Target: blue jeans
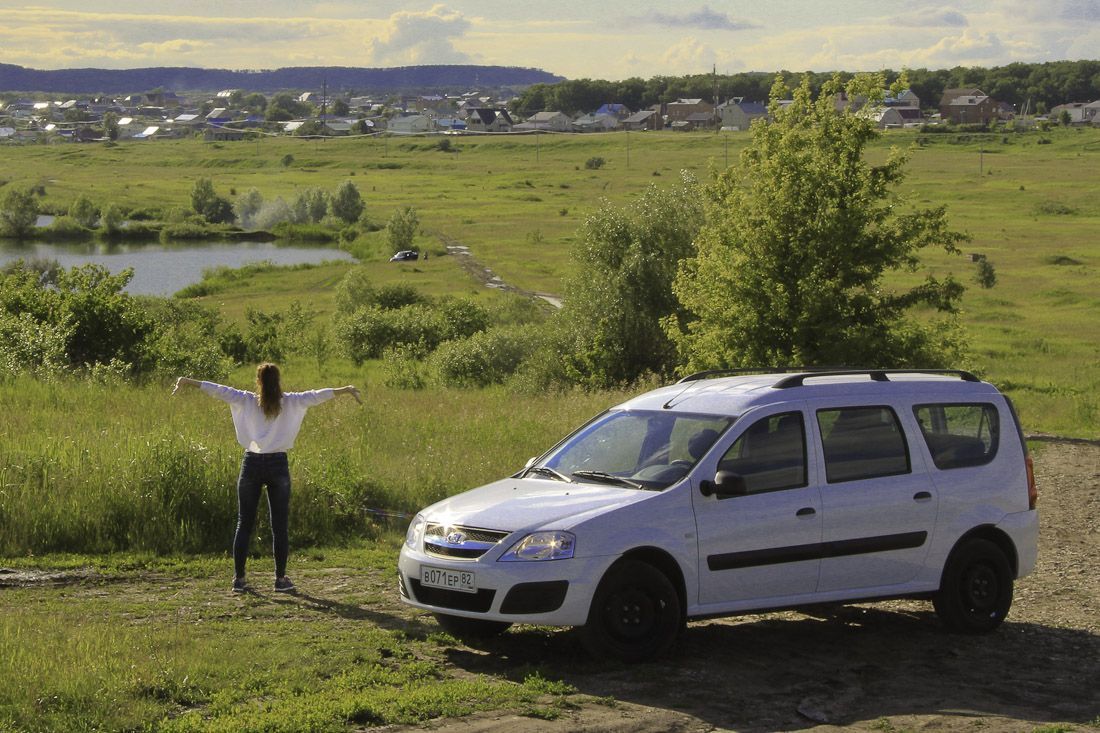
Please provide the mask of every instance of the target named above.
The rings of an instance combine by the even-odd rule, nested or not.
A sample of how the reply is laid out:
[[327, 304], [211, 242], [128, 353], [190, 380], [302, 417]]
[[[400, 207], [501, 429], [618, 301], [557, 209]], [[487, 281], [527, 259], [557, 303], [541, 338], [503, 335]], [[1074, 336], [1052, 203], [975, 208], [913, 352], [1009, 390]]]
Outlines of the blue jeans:
[[246, 452], [243, 458], [237, 487], [239, 507], [238, 521], [233, 546], [235, 573], [238, 578], [244, 578], [249, 543], [254, 525], [261, 491], [266, 485], [272, 536], [272, 544], [277, 577], [282, 577], [285, 573], [289, 549], [288, 530], [291, 484], [286, 453], [256, 453]]

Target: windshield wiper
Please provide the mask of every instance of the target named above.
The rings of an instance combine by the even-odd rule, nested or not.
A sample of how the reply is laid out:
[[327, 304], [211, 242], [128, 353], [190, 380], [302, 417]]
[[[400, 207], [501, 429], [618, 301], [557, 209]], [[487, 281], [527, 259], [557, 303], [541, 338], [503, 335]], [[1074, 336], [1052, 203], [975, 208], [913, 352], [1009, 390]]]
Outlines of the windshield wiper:
[[566, 482], [573, 483], [572, 479], [561, 473], [551, 468], [544, 466], [535, 466], [525, 470], [523, 476], [525, 477], [529, 474], [534, 473], [561, 481]]
[[638, 489], [642, 489], [646, 488], [643, 484], [621, 476], [602, 471], [580, 470], [572, 472], [573, 476], [595, 480], [607, 483], [611, 483]]

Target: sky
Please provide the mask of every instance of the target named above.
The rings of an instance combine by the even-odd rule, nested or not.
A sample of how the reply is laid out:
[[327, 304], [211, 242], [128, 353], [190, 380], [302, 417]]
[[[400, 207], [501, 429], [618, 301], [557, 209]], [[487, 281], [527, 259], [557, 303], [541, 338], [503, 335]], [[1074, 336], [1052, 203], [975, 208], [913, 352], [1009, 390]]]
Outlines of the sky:
[[533, 67], [571, 78], [615, 79], [710, 72], [833, 70], [864, 71], [909, 68], [943, 68], [1100, 57], [1100, 0], [958, 0], [948, 4], [923, 0], [665, 0], [449, 0], [445, 2], [332, 0], [41, 0], [34, 4], [0, 0], [0, 62], [40, 69], [88, 67], [117, 68], [176, 66], [234, 69], [262, 69], [316, 65], [380, 67], [426, 64], [478, 64]]

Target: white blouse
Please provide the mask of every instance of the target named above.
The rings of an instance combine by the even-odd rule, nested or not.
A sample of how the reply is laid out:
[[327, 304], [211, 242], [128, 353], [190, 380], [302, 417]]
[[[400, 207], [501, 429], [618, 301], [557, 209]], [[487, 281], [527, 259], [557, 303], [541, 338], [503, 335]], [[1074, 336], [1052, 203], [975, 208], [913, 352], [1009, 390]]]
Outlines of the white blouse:
[[301, 392], [283, 392], [279, 416], [268, 420], [260, 407], [258, 397], [254, 392], [241, 390], [211, 382], [203, 381], [199, 387], [206, 393], [229, 404], [239, 444], [246, 450], [253, 453], [271, 453], [284, 452], [292, 448], [307, 409], [334, 398], [334, 390], [330, 388]]

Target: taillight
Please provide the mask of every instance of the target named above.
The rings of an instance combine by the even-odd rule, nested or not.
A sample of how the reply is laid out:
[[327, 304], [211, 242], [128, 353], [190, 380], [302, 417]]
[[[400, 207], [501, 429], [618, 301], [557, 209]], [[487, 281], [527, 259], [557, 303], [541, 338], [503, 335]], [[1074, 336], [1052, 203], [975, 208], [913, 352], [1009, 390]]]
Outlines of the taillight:
[[1034, 473], [1033, 462], [1031, 456], [1027, 455], [1025, 459], [1028, 487], [1029, 509], [1035, 510], [1037, 503], [1037, 490]]

